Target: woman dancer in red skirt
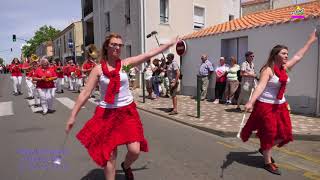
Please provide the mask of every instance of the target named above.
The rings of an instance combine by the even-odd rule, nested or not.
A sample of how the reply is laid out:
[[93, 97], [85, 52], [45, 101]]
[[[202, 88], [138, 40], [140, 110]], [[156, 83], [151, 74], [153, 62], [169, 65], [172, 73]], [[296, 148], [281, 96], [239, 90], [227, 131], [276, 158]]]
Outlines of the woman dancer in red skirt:
[[280, 147], [293, 140], [291, 122], [288, 109], [288, 105], [284, 96], [287, 84], [290, 80], [286, 72], [290, 70], [299, 62], [310, 47], [316, 40], [316, 34], [314, 30], [310, 35], [308, 40], [304, 46], [288, 61], [288, 49], [286, 46], [280, 45], [275, 46], [271, 51], [267, 63], [261, 68], [261, 77], [258, 85], [249, 101], [245, 106], [246, 111], [253, 110], [246, 124], [241, 132], [241, 138], [244, 142], [248, 140], [253, 131], [257, 130], [257, 135], [260, 140], [260, 147], [259, 152], [263, 154], [265, 163], [264, 168], [270, 172], [278, 175], [282, 174], [275, 164], [271, 154], [272, 147], [276, 145]]
[[129, 89], [129, 83], [127, 74], [122, 69], [123, 66], [136, 66], [156, 55], [164, 51], [177, 42], [178, 38], [174, 38], [170, 42], [148, 52], [134, 57], [130, 57], [123, 60], [120, 59], [121, 49], [123, 45], [121, 36], [112, 32], [105, 40], [102, 50], [102, 55], [101, 64], [94, 67], [90, 74], [84, 90], [80, 94], [71, 113], [66, 126], [66, 132], [69, 133], [74, 124], [77, 115], [80, 109], [88, 99], [92, 91], [99, 82], [101, 96], [101, 100], [95, 111], [94, 115], [85, 125], [76, 136], [82, 144], [86, 147], [89, 154], [94, 161], [100, 166], [104, 168], [106, 179], [111, 180], [115, 180], [115, 174], [117, 150], [117, 146], [122, 145], [126, 145], [128, 150], [125, 160], [121, 164], [127, 180], [133, 180], [134, 178], [130, 166], [138, 158], [140, 151], [148, 152], [148, 145], [144, 136], [142, 124], [134, 102], [133, 97]]

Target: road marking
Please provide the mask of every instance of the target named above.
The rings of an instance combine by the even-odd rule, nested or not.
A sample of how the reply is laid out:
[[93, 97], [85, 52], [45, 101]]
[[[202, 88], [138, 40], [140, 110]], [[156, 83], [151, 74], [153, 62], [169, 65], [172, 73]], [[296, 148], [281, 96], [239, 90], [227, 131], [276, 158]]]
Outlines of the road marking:
[[[302, 153], [289, 150], [283, 147], [279, 148], [274, 148], [274, 150], [284, 153], [288, 155], [292, 155], [291, 156], [300, 158], [317, 164], [320, 164], [320, 159], [316, 157], [312, 156], [306, 155]], [[253, 139], [249, 141], [252, 142], [255, 144], [260, 144], [257, 139]]]
[[320, 178], [320, 174], [316, 174], [311, 172], [306, 172], [305, 171], [304, 176], [312, 180], [319, 180]]
[[[75, 102], [69, 98], [67, 97], [59, 97], [61, 98], [56, 98], [58, 101], [70, 109], [74, 109], [73, 108], [75, 104]], [[86, 108], [84, 106], [81, 108]]]
[[93, 98], [89, 98], [88, 101], [96, 105], [98, 105], [100, 100]]
[[277, 165], [281, 168], [283, 168], [288, 170], [297, 171], [302, 169], [297, 167], [296, 167], [290, 164], [284, 163], [277, 163]]
[[226, 147], [231, 149], [235, 149], [237, 146], [223, 142], [219, 141], [217, 141], [217, 143], [222, 145]]
[[33, 113], [35, 113], [41, 111], [42, 111], [42, 107], [41, 106], [39, 107], [34, 107], [35, 103], [35, 100], [33, 99], [29, 100], [27, 100], [28, 103]]
[[14, 115], [13, 110], [13, 108], [12, 101], [7, 101], [9, 102], [0, 102], [0, 116], [5, 116]]

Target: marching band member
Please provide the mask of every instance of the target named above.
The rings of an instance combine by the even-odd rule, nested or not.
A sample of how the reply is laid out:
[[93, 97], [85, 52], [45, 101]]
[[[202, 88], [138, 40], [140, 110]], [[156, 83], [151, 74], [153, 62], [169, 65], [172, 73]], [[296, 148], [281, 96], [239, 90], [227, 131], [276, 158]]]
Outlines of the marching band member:
[[[53, 61], [49, 61], [49, 68], [56, 73], [56, 70], [57, 66], [56, 62], [52, 60]], [[55, 97], [55, 93], [57, 88], [57, 79], [55, 79], [54, 82], [54, 87], [51, 92], [52, 92], [52, 97]]]
[[89, 80], [84, 89], [80, 94], [76, 102], [66, 125], [66, 133], [69, 133], [74, 124], [77, 115], [81, 108], [89, 98], [92, 91], [98, 83], [100, 84], [101, 100], [95, 111], [94, 115], [85, 125], [77, 135], [80, 142], [87, 148], [88, 152], [92, 158], [99, 166], [104, 167], [105, 177], [109, 180], [114, 180], [116, 173], [116, 167], [117, 147], [121, 145], [126, 145], [128, 150], [125, 160], [120, 164], [125, 174], [126, 180], [133, 180], [134, 176], [130, 167], [138, 158], [141, 151], [148, 152], [148, 145], [144, 135], [142, 124], [134, 102], [133, 97], [129, 89], [129, 83], [127, 74], [123, 69], [124, 66], [137, 66], [154, 56], [164, 51], [176, 43], [177, 38], [173, 39], [168, 43], [163, 45], [144, 54], [122, 60], [120, 59], [121, 49], [123, 45], [121, 36], [112, 32], [105, 40], [103, 45], [101, 65], [97, 65], [92, 71], [89, 76]]
[[76, 66], [75, 75], [75, 84], [74, 88], [75, 86], [75, 91], [79, 93], [80, 93], [80, 88], [82, 87], [83, 83], [83, 77], [81, 69], [81, 66], [77, 65], [79, 66]]
[[57, 76], [55, 72], [52, 68], [49, 68], [49, 62], [46, 58], [42, 58], [40, 61], [41, 68], [40, 66], [35, 72], [35, 75], [34, 80], [38, 81], [37, 82], [37, 88], [40, 96], [40, 100], [43, 111], [43, 115], [54, 112], [53, 107], [53, 93], [52, 93], [54, 86], [54, 82], [57, 78]]
[[65, 65], [64, 65], [62, 69], [64, 78], [64, 83], [68, 85], [68, 88], [70, 88], [69, 83], [69, 75], [70, 77], [69, 73], [69, 69], [70, 65], [68, 60]]
[[27, 61], [23, 64], [23, 68], [22, 69], [26, 71], [25, 79], [27, 87], [27, 89], [28, 97], [25, 99], [32, 99], [34, 98], [33, 93], [33, 85], [34, 87], [32, 80], [33, 73], [32, 70], [32, 66], [30, 64], [33, 62], [28, 63], [28, 60], [25, 60]]
[[74, 90], [76, 79], [75, 80], [76, 76], [75, 75], [76, 67], [72, 59], [70, 61], [69, 59], [69, 64], [70, 64], [68, 69], [68, 73], [69, 89], [70, 91], [74, 91], [75, 89]]
[[18, 95], [22, 95], [21, 89], [22, 75], [22, 71], [21, 73], [22, 67], [22, 66], [18, 58], [14, 58], [12, 61], [10, 69], [11, 75], [11, 77], [13, 81], [13, 85], [14, 93], [13, 95], [17, 96]]
[[60, 60], [57, 60], [56, 63], [57, 63], [56, 67], [57, 79], [56, 87], [57, 89], [57, 93], [64, 93], [63, 89], [64, 83], [64, 75], [63, 68], [62, 64]]
[[[90, 73], [92, 70], [97, 64], [95, 62], [94, 58], [97, 58], [97, 53], [90, 53], [89, 51], [88, 56], [88, 58], [84, 63], [82, 66], [82, 70], [84, 74], [84, 83], [86, 84]], [[95, 98], [94, 94], [95, 90], [93, 90], [90, 97]], [[93, 52], [95, 52], [94, 50]]]
[[34, 107], [40, 107], [40, 97], [39, 92], [37, 88], [37, 81], [36, 81], [33, 79], [37, 76], [36, 75], [35, 73], [38, 68], [40, 68], [39, 65], [39, 58], [32, 60], [31, 67], [32, 65], [32, 72], [31, 70], [32, 77], [32, 81], [33, 85], [32, 88], [34, 100], [35, 102]]

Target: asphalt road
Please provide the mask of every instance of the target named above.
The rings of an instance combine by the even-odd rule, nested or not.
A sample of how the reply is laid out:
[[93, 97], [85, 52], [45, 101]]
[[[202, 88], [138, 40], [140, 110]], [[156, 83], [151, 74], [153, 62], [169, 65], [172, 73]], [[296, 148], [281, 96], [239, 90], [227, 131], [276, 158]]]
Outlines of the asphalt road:
[[[75, 135], [84, 124], [92, 115], [95, 105], [88, 101], [79, 114], [76, 125], [67, 140], [64, 152], [61, 147], [65, 138], [64, 127], [70, 112], [68, 103], [73, 102], [78, 94], [66, 91], [62, 94], [57, 95], [54, 103], [55, 113], [44, 116], [40, 113], [34, 112], [26, 98], [25, 83], [23, 83], [24, 94], [20, 96], [13, 96], [11, 82], [8, 76], [0, 75], [0, 109], [6, 109], [0, 116], [0, 134], [1, 150], [0, 180], [54, 180], [58, 179], [65, 180], [104, 180], [103, 170], [94, 164], [91, 160], [83, 146], [75, 139]], [[141, 118], [144, 125], [145, 134], [149, 144], [150, 152], [141, 154], [140, 159], [131, 167], [134, 169], [135, 179], [139, 180], [209, 180], [222, 179], [231, 180], [235, 179], [240, 180], [256, 179], [260, 180], [267, 179], [286, 179], [295, 180], [308, 179], [305, 171], [287, 166], [282, 166], [282, 176], [273, 175], [262, 168], [263, 162], [262, 156], [253, 149], [249, 151], [242, 147], [234, 145], [235, 139], [226, 139], [200, 131], [148, 113], [140, 111]], [[124, 180], [124, 176], [119, 164], [124, 160], [126, 150], [125, 146], [119, 148], [117, 174], [117, 179]], [[59, 167], [51, 161], [62, 154], [62, 162]], [[6, 102], [6, 108], [2, 105]]]

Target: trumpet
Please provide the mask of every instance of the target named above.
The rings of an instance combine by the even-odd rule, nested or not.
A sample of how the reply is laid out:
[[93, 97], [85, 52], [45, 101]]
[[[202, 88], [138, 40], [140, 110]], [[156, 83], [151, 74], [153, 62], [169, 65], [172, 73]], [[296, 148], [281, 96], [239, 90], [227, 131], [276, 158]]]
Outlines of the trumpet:
[[75, 72], [71, 72], [71, 76], [72, 78], [76, 78], [76, 73]]
[[32, 54], [31, 57], [31, 62], [36, 62], [40, 59], [36, 54]]
[[98, 58], [98, 55], [99, 53], [95, 45], [94, 44], [90, 44], [88, 48], [88, 54], [91, 58], [96, 59]]
[[61, 67], [57, 67], [56, 72], [59, 73], [62, 71]]

